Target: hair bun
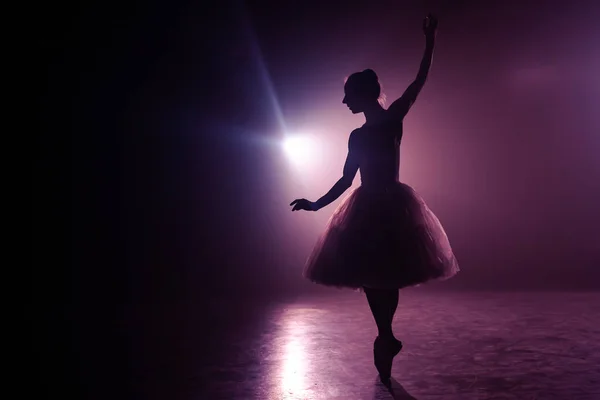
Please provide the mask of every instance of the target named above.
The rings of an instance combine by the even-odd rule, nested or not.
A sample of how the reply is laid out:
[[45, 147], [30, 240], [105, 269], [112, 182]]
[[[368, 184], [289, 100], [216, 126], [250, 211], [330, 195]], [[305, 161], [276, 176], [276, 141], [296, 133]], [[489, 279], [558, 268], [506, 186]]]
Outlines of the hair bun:
[[361, 74], [365, 77], [365, 78], [375, 80], [373, 81], [378, 82], [378, 77], [374, 70], [370, 69], [364, 69]]

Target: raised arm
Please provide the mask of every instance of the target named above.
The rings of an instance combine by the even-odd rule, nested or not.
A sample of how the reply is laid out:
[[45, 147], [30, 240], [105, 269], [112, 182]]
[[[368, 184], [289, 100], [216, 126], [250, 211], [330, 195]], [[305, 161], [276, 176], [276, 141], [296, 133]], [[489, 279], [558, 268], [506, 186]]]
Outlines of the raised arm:
[[350, 134], [348, 149], [348, 154], [343, 168], [343, 172], [342, 176], [325, 195], [315, 202], [311, 202], [305, 199], [296, 199], [289, 205], [294, 206], [292, 211], [303, 210], [316, 211], [328, 205], [342, 195], [352, 184], [358, 170], [359, 166], [356, 154], [355, 147], [356, 135], [359, 133], [357, 129]]
[[401, 97], [391, 104], [389, 110], [395, 118], [402, 120], [408, 112], [426, 82], [432, 61], [435, 42], [435, 38], [438, 22], [433, 15], [429, 14], [425, 19], [423, 23], [423, 29], [426, 39], [426, 45], [424, 53], [416, 79], [410, 84]]

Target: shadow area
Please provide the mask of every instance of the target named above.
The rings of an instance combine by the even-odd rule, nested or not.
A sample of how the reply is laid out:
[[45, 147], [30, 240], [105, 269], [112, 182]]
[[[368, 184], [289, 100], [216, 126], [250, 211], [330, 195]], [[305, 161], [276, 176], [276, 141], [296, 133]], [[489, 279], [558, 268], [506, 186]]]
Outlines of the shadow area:
[[397, 380], [392, 377], [389, 385], [385, 385], [379, 380], [379, 376], [375, 379], [373, 400], [389, 400], [391, 394], [391, 398], [395, 400], [418, 400], [416, 398], [406, 391], [406, 390]]

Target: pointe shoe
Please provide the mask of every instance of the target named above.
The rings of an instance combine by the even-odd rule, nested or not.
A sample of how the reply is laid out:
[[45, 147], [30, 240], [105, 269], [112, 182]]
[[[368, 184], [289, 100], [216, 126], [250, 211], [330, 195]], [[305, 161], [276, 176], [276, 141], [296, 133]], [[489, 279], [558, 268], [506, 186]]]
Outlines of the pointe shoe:
[[387, 385], [390, 383], [393, 358], [402, 350], [402, 342], [394, 338], [390, 340], [384, 339], [379, 336], [375, 339], [373, 353], [374, 351], [374, 363], [379, 374], [381, 382]]

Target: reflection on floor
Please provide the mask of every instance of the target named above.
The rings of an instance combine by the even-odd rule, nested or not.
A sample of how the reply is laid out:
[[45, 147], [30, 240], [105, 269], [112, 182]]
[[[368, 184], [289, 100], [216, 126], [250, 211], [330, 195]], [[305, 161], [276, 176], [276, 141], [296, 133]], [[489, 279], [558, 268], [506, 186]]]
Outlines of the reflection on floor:
[[379, 383], [372, 361], [372, 343], [377, 332], [364, 298], [360, 293], [333, 290], [331, 296], [301, 298], [293, 302], [274, 304], [256, 310], [250, 307], [246, 311], [227, 317], [216, 310], [214, 314], [195, 313], [192, 308], [174, 318], [178, 321], [167, 325], [157, 323], [153, 335], [137, 346], [139, 366], [136, 388], [141, 398], [160, 398], [170, 393], [169, 398], [196, 399], [274, 399], [278, 400], [307, 399], [347, 400], [352, 399], [442, 399], [447, 400], [492, 399], [587, 400], [600, 399], [600, 293], [426, 293], [415, 289], [402, 292], [394, 326], [397, 335], [404, 343], [404, 348], [394, 361], [392, 390]]

